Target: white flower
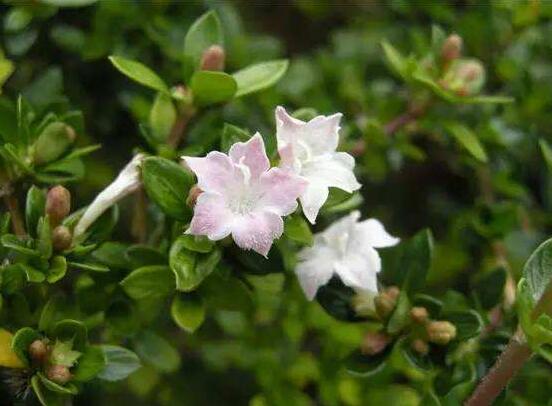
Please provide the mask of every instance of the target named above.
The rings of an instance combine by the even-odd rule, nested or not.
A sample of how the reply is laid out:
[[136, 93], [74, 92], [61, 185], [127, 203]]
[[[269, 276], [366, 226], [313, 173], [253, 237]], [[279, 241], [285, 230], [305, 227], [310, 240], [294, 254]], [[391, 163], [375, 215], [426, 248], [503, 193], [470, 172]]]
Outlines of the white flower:
[[198, 177], [198, 187], [203, 191], [197, 199], [191, 224], [186, 233], [194, 235], [204, 235], [213, 240], [219, 240], [231, 234], [238, 247], [247, 250], [251, 249], [266, 257], [274, 241], [282, 235], [284, 227], [282, 217], [294, 212], [297, 207], [297, 198], [304, 191], [307, 182], [293, 173], [277, 168], [270, 168], [270, 164], [261, 135], [257, 133], [249, 141], [236, 143], [230, 149], [228, 155], [215, 151], [211, 152], [205, 157], [183, 157], [187, 165]]
[[303, 249], [299, 254], [299, 262], [295, 270], [298, 276], [301, 287], [310, 301], [314, 298], [319, 287], [325, 285], [335, 273], [341, 279], [344, 284], [356, 290], [377, 293], [377, 274], [381, 269], [381, 262], [379, 254], [374, 248], [381, 248], [396, 245], [400, 240], [388, 234], [381, 223], [374, 218], [359, 222], [360, 214], [357, 210], [347, 216], [335, 222], [323, 232], [315, 235], [315, 241], [313, 247]]
[[89, 226], [107, 210], [118, 201], [124, 197], [132, 193], [138, 189], [141, 183], [140, 174], [140, 165], [145, 157], [143, 154], [137, 154], [123, 169], [114, 181], [101, 192], [97, 196], [91, 204], [87, 208], [74, 229], [73, 236], [74, 240], [85, 233]]
[[275, 113], [276, 119], [278, 148], [281, 159], [281, 166], [307, 179], [309, 183], [305, 191], [299, 198], [305, 215], [310, 222], [314, 224], [319, 211], [327, 199], [330, 187], [335, 187], [351, 193], [361, 187], [356, 179], [353, 172], [355, 162], [352, 156], [344, 152], [336, 152], [339, 140], [338, 132], [340, 128], [339, 123], [342, 115], [338, 113], [330, 116], [318, 116], [308, 122], [301, 121], [290, 116], [283, 107], [278, 106]]

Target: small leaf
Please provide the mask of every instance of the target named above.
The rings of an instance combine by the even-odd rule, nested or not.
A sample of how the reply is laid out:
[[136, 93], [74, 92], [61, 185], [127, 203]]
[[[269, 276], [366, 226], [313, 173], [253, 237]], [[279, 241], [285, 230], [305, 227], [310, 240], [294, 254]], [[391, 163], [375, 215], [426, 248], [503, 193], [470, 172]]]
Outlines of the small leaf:
[[147, 157], [142, 164], [142, 177], [145, 188], [148, 195], [166, 214], [177, 219], [186, 221], [191, 215], [191, 211], [186, 203], [189, 190], [194, 183], [192, 175], [179, 165], [169, 160], [158, 157]]
[[74, 395], [78, 393], [78, 391], [76, 387], [70, 383], [65, 385], [61, 385], [52, 381], [47, 378], [40, 372], [38, 372], [37, 375], [46, 389], [53, 392], [68, 395]]
[[76, 350], [80, 350], [84, 349], [88, 341], [88, 332], [86, 326], [81, 321], [70, 319], [64, 319], [55, 324], [52, 330], [51, 337], [66, 342], [71, 342]]
[[541, 297], [549, 287], [550, 282], [552, 279], [552, 238], [543, 243], [534, 251], [525, 264], [523, 271], [523, 275], [527, 282], [527, 286], [534, 302], [538, 302]]
[[229, 124], [225, 123], [223, 129], [221, 140], [221, 151], [228, 152], [232, 145], [238, 142], [245, 142], [249, 140], [252, 136], [248, 132], [236, 126]]
[[539, 140], [539, 145], [546, 164], [548, 168], [548, 170], [552, 170], [552, 148], [546, 140], [542, 139]]
[[109, 59], [114, 66], [122, 73], [131, 79], [147, 87], [169, 94], [168, 88], [164, 81], [152, 70], [150, 68], [139, 62], [118, 56], [110, 56]]
[[285, 225], [284, 234], [291, 239], [295, 241], [309, 246], [313, 244], [314, 238], [310, 227], [303, 217], [298, 215], [292, 215], [287, 217], [285, 221]]
[[132, 268], [138, 268], [151, 265], [166, 265], [169, 259], [162, 253], [156, 249], [149, 246], [143, 245], [133, 245], [127, 249], [126, 256], [130, 263]]
[[190, 235], [186, 234], [178, 237], [183, 246], [187, 249], [191, 251], [202, 253], [208, 253], [212, 251], [215, 246], [215, 243], [204, 236], [198, 236]]
[[69, 396], [49, 390], [45, 386], [38, 375], [34, 375], [31, 379], [31, 386], [35, 394], [39, 401], [42, 406], [64, 406], [70, 398]]
[[487, 155], [483, 146], [479, 141], [479, 140], [474, 132], [461, 124], [453, 122], [454, 123], [449, 123], [446, 127], [447, 129], [452, 135], [460, 145], [462, 145], [473, 157], [482, 162], [487, 162], [488, 160]]
[[209, 254], [201, 255], [187, 249], [186, 246], [188, 244], [186, 236], [180, 236], [172, 245], [169, 256], [169, 264], [176, 277], [176, 284], [177, 290], [187, 292], [196, 289], [203, 280], [206, 277], [213, 271], [221, 257], [220, 250], [215, 250]]
[[237, 87], [236, 80], [231, 76], [223, 72], [211, 71], [197, 71], [192, 75], [190, 86], [192, 91], [194, 103], [201, 106], [225, 102], [233, 98], [236, 93]]
[[141, 365], [139, 358], [135, 353], [127, 349], [118, 346], [110, 345], [103, 345], [99, 347], [102, 349], [105, 359], [105, 366], [98, 376], [101, 379], [108, 381], [118, 381], [126, 378], [138, 369]]
[[237, 91], [234, 97], [239, 97], [262, 90], [273, 85], [280, 80], [287, 70], [289, 64], [288, 60], [273, 60], [252, 65], [236, 72], [232, 75], [237, 83]]
[[132, 271], [126, 278], [121, 281], [121, 285], [128, 296], [137, 300], [149, 298], [165, 297], [172, 293], [175, 288], [175, 278], [169, 267], [165, 266], [146, 266]]
[[478, 276], [474, 285], [474, 293], [482, 307], [486, 310], [489, 310], [500, 303], [504, 292], [504, 288], [507, 278], [507, 270], [503, 267], [499, 267], [489, 272], [485, 273]]
[[54, 283], [58, 281], [64, 277], [67, 271], [67, 267], [66, 258], [63, 256], [55, 256], [51, 261], [49, 269], [47, 275], [46, 280], [50, 283]]
[[171, 307], [171, 314], [173, 319], [178, 326], [189, 333], [195, 332], [202, 324], [205, 318], [205, 307], [201, 296], [193, 292], [186, 294], [177, 294], [174, 298]]
[[455, 340], [460, 341], [464, 341], [472, 337], [479, 335], [483, 327], [483, 322], [478, 313], [472, 310], [467, 311], [457, 311], [443, 314], [441, 317], [455, 325], [457, 333]]
[[76, 366], [72, 371], [73, 377], [76, 381], [83, 382], [88, 381], [96, 377], [106, 366], [106, 357], [104, 352], [100, 346], [88, 346], [79, 359]]
[[391, 335], [395, 335], [403, 329], [410, 321], [410, 312], [411, 306], [408, 295], [406, 290], [402, 289], [393, 312], [388, 322], [387, 326], [387, 330]]
[[357, 350], [350, 354], [344, 361], [344, 366], [348, 373], [355, 376], [364, 378], [372, 376], [382, 371], [386, 367], [389, 350], [384, 351], [378, 354], [369, 356], [364, 354]]
[[40, 253], [37, 251], [27, 247], [24, 241], [18, 237], [14, 235], [10, 234], [4, 234], [0, 239], [1, 244], [5, 247], [24, 255], [32, 257], [39, 257]]
[[175, 107], [170, 96], [160, 92], [157, 95], [150, 111], [149, 119], [149, 123], [154, 137], [158, 142], [162, 142], [166, 141], [171, 131], [177, 116], [176, 108]]
[[194, 70], [198, 68], [203, 52], [209, 47], [213, 45], [223, 45], [223, 34], [221, 24], [216, 11], [209, 11], [198, 18], [190, 27], [185, 37], [184, 44], [184, 55], [189, 65], [188, 70], [189, 75]]
[[180, 368], [180, 355], [176, 349], [166, 340], [160, 336], [150, 331], [146, 330], [141, 332], [135, 337], [134, 346], [136, 352], [142, 360], [152, 365], [158, 370], [162, 372], [169, 373], [174, 372]]
[[44, 216], [45, 212], [46, 195], [44, 191], [32, 185], [27, 194], [25, 212], [25, 217], [27, 230], [31, 235], [35, 235], [35, 233], [40, 217]]
[[42, 338], [40, 334], [35, 330], [29, 327], [24, 327], [16, 332], [11, 342], [11, 347], [13, 351], [17, 356], [22, 363], [28, 366], [30, 365], [30, 362], [28, 350], [31, 343], [38, 339]]
[[352, 301], [355, 295], [354, 290], [343, 284], [339, 278], [333, 277], [328, 284], [319, 288], [316, 295], [316, 299], [326, 312], [336, 319], [349, 322], [364, 321], [364, 318], [358, 316], [354, 309]]

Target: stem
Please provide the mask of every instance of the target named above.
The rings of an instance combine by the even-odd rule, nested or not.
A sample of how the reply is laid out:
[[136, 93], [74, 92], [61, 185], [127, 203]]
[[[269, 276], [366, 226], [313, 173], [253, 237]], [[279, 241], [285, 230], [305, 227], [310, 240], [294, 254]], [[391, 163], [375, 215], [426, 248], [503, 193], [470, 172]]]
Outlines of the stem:
[[384, 125], [384, 133], [389, 136], [393, 134], [403, 127], [412, 122], [420, 116], [422, 112], [411, 111], [402, 114], [396, 117], [388, 123]]
[[498, 358], [493, 366], [479, 384], [470, 398], [466, 401], [465, 406], [484, 406], [491, 405], [506, 386], [510, 380], [514, 377], [524, 364], [532, 355], [532, 351], [523, 337], [522, 332], [513, 336], [506, 348]]
[[3, 196], [4, 202], [11, 215], [11, 219], [14, 232], [18, 236], [25, 236], [26, 233], [23, 220], [19, 210], [19, 207], [17, 199], [14, 195], [10, 193], [11, 194], [4, 194]]
[[179, 145], [184, 134], [186, 128], [190, 120], [194, 114], [193, 110], [184, 109], [179, 115], [175, 121], [170, 134], [167, 140], [167, 144], [175, 149]]

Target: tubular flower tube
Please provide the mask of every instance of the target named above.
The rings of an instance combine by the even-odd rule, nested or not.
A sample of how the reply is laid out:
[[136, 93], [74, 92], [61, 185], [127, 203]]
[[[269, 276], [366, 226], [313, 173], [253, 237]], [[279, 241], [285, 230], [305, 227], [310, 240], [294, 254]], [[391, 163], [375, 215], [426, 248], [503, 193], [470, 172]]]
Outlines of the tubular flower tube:
[[91, 204], [87, 208], [74, 229], [73, 238], [74, 242], [80, 236], [84, 234], [90, 225], [104, 213], [108, 209], [121, 199], [137, 190], [141, 184], [140, 171], [140, 165], [145, 157], [143, 154], [137, 154], [123, 169], [119, 174], [116, 179], [101, 192], [97, 196]]
[[194, 235], [204, 235], [213, 240], [220, 240], [231, 234], [236, 244], [243, 249], [251, 249], [266, 257], [274, 240], [283, 234], [283, 217], [295, 211], [297, 207], [297, 198], [304, 192], [307, 182], [299, 176], [279, 168], [271, 168], [261, 135], [257, 133], [247, 142], [235, 143], [230, 149], [228, 155], [217, 151], [210, 152], [206, 157], [183, 157], [186, 164], [197, 176], [199, 188], [203, 191], [197, 199], [191, 224], [186, 233]]
[[330, 187], [335, 187], [351, 193], [359, 189], [362, 185], [356, 180], [353, 170], [355, 163], [353, 157], [347, 153], [336, 151], [339, 141], [339, 124], [342, 114], [338, 113], [330, 116], [318, 116], [308, 122], [304, 122], [290, 116], [283, 107], [278, 106], [275, 113], [276, 119], [278, 148], [281, 159], [281, 167], [299, 175], [305, 178], [308, 182], [308, 186], [299, 198], [305, 215], [310, 222], [314, 224], [319, 211], [327, 199]]
[[377, 275], [381, 269], [381, 262], [379, 254], [375, 249], [396, 245], [400, 240], [388, 234], [381, 223], [374, 218], [359, 222], [360, 214], [357, 210], [337, 221], [324, 231], [315, 235], [315, 241], [313, 246], [302, 250], [299, 254], [299, 262], [295, 270], [298, 276], [301, 287], [310, 301], [314, 298], [319, 287], [325, 285], [335, 273], [344, 284], [356, 290], [374, 293], [378, 292], [377, 281]]

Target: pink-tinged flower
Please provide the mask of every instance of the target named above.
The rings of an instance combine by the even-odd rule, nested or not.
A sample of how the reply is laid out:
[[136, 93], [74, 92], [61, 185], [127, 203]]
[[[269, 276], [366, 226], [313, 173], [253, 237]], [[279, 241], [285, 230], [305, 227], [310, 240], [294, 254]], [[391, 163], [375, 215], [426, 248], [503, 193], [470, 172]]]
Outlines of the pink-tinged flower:
[[142, 154], [136, 154], [133, 158], [123, 169], [119, 174], [116, 179], [101, 192], [87, 208], [74, 229], [73, 236], [73, 240], [77, 240], [103, 213], [121, 199], [137, 190], [141, 186], [140, 170], [140, 166], [145, 156]]
[[355, 162], [352, 156], [344, 152], [336, 152], [339, 140], [339, 123], [342, 115], [338, 113], [330, 116], [318, 116], [308, 122], [304, 122], [290, 116], [283, 107], [278, 106], [275, 113], [276, 119], [278, 148], [281, 159], [281, 167], [291, 171], [307, 179], [308, 185], [305, 191], [301, 194], [300, 199], [304, 214], [310, 222], [314, 224], [319, 211], [327, 199], [330, 187], [335, 187], [351, 193], [361, 187], [356, 179], [353, 170]]
[[299, 262], [295, 270], [298, 276], [301, 287], [310, 301], [314, 298], [319, 287], [325, 285], [335, 273], [344, 284], [358, 291], [377, 293], [377, 274], [381, 269], [381, 262], [379, 254], [375, 249], [396, 245], [400, 240], [388, 234], [381, 223], [376, 218], [358, 222], [361, 213], [354, 210], [351, 214], [335, 222], [323, 232], [315, 235], [315, 242], [313, 246], [302, 250], [299, 254]]
[[277, 168], [271, 168], [262, 138], [258, 132], [247, 142], [234, 144], [227, 155], [216, 151], [210, 152], [205, 158], [183, 157], [187, 165], [197, 176], [199, 188], [203, 191], [198, 198], [194, 210], [194, 215], [190, 226], [186, 233], [206, 236], [212, 240], [220, 240], [231, 234], [237, 245], [243, 249], [251, 249], [266, 257], [274, 240], [283, 234], [283, 221], [281, 217], [289, 214], [296, 210], [298, 197], [306, 188], [306, 181], [293, 173]]

